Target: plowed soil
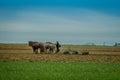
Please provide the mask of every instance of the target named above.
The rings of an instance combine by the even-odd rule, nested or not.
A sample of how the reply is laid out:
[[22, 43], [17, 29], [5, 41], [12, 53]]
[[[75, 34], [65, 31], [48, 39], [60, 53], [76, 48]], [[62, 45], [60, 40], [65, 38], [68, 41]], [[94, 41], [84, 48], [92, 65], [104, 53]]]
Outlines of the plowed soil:
[[[27, 44], [0, 44], [0, 62], [120, 62], [120, 47], [114, 47], [110, 46], [105, 47], [99, 46], [86, 46], [64, 45], [60, 48], [60, 53], [57, 54], [53, 53], [45, 54], [47, 53], [42, 54], [38, 53], [39, 54], [33, 54], [32, 50], [31, 46], [30, 48]], [[74, 50], [75, 50], [79, 52], [79, 53], [75, 55], [71, 54], [63, 54], [64, 51], [69, 49]], [[85, 51], [89, 52], [89, 55], [82, 55], [82, 51], [83, 52]]]

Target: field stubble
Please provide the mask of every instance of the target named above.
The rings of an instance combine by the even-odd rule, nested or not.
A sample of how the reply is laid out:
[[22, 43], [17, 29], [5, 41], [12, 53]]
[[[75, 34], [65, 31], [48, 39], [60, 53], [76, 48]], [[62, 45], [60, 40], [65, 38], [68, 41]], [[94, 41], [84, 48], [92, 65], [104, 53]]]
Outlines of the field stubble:
[[[101, 46], [85, 46], [69, 45], [63, 45], [61, 48], [61, 49], [60, 53], [56, 54], [43, 54], [37, 53], [39, 54], [33, 54], [32, 50], [31, 46], [30, 48], [27, 44], [0, 44], [0, 62], [120, 62], [120, 47]], [[63, 50], [64, 51], [69, 49], [74, 50], [76, 50], [80, 53], [76, 55], [68, 54], [63, 54]], [[87, 55], [82, 55], [81, 53], [85, 51], [87, 51], [91, 54]]]

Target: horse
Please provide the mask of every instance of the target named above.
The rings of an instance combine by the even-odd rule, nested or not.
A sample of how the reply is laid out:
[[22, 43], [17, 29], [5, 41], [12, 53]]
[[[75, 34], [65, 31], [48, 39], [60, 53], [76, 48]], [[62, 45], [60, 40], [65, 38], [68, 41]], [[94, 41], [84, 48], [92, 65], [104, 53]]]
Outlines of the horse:
[[29, 46], [31, 46], [33, 50], [34, 51], [32, 52], [37, 54], [38, 52], [39, 47], [40, 49], [40, 53], [43, 53], [45, 49], [44, 44], [45, 43], [39, 42], [41, 43], [38, 42], [30, 41], [28, 42]]
[[36, 53], [38, 53], [39, 43], [38, 42], [30, 41], [28, 43], [31, 48], [32, 46], [33, 52], [34, 53], [38, 54]]
[[[61, 46], [57, 40], [57, 43], [56, 44], [51, 42], [47, 42], [43, 45], [45, 45], [46, 53], [56, 53], [60, 51], [59, 47], [61, 47]], [[56, 50], [56, 51], [55, 52], [55, 50]]]
[[[57, 43], [56, 44], [51, 42], [47, 42], [43, 43], [42, 42], [38, 43], [40, 42], [29, 41], [28, 43], [30, 47], [31, 46], [33, 49], [33, 53], [38, 53], [38, 49], [40, 48], [40, 53], [45, 53], [43, 52], [48, 53], [56, 53], [60, 51], [59, 47], [61, 47], [61, 46], [57, 40]], [[55, 52], [55, 50], [56, 50], [56, 51]]]
[[44, 53], [45, 52], [45, 48], [44, 43], [41, 42], [39, 43], [40, 53]]
[[56, 48], [56, 45], [54, 43], [50, 42], [45, 42], [44, 45], [46, 53], [54, 53]]

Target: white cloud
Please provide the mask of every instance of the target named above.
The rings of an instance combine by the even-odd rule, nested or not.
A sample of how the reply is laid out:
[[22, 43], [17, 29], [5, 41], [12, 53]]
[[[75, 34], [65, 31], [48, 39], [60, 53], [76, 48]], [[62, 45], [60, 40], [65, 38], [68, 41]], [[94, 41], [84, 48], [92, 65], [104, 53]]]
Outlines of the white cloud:
[[[119, 38], [117, 38], [120, 33], [120, 18], [118, 17], [113, 16], [90, 10], [81, 9], [77, 9], [72, 12], [66, 12], [62, 14], [62, 12], [61, 10], [61, 14], [56, 14], [56, 11], [54, 14], [41, 12], [37, 11], [20, 11], [13, 20], [8, 20], [1, 23], [0, 24], [0, 31], [16, 32], [32, 32], [30, 33], [39, 32], [45, 34], [49, 37], [49, 36], [51, 37], [53, 33], [54, 35], [54, 37], [58, 38], [57, 35], [60, 35], [58, 36], [65, 39], [62, 40], [66, 40], [68, 39], [70, 40], [75, 39], [79, 41], [80, 40], [107, 40], [107, 38], [115, 40], [120, 40]], [[111, 38], [110, 34], [111, 35], [113, 36]], [[114, 36], [117, 35], [117, 37]], [[31, 37], [36, 37], [34, 36], [33, 36]], [[73, 17], [72, 15], [73, 13]], [[109, 33], [110, 35], [108, 35]]]

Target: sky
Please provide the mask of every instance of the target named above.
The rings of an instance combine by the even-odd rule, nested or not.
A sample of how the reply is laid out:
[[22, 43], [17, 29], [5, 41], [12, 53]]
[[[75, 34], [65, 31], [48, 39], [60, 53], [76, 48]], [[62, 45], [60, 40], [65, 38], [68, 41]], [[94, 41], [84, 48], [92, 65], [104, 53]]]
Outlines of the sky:
[[120, 0], [0, 0], [0, 43], [26, 43], [31, 40], [34, 41], [43, 42], [50, 41], [54, 42], [58, 41], [62, 44], [89, 44], [93, 43], [98, 45], [102, 45], [105, 43], [108, 45], [114, 45], [117, 41], [119, 44], [120, 40], [120, 4]]

